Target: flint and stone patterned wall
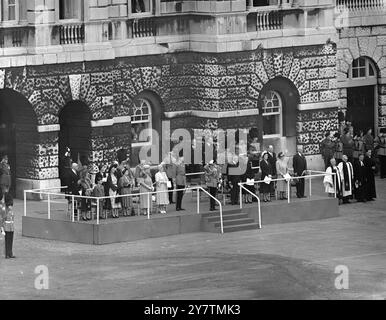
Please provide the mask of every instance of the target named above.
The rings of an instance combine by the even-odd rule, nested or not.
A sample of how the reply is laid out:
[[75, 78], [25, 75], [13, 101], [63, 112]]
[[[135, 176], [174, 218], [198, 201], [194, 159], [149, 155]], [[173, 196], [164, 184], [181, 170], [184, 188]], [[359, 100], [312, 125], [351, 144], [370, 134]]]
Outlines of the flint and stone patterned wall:
[[[245, 109], [256, 109], [259, 95], [265, 84], [276, 77], [288, 78], [296, 87], [302, 104], [337, 101], [338, 93], [336, 86], [336, 48], [333, 43], [317, 46], [263, 50], [221, 54], [183, 53], [158, 56], [147, 56], [119, 59], [112, 61], [103, 61], [55, 65], [33, 66], [0, 70], [0, 85], [19, 92], [28, 99], [36, 115], [38, 125], [54, 125], [59, 123], [59, 112], [70, 100], [80, 100], [87, 104], [91, 111], [93, 121], [109, 119], [129, 115], [135, 97], [140, 93], [147, 90], [154, 92], [158, 96], [164, 112], [189, 110], [226, 111]], [[327, 130], [337, 129], [337, 108], [323, 110], [299, 112], [297, 125], [298, 143], [305, 145], [307, 155], [319, 154], [319, 143]], [[58, 133], [40, 134], [39, 143], [34, 146], [34, 163], [28, 168], [27, 164], [18, 173], [18, 177], [43, 180], [58, 178]], [[95, 164], [112, 160], [120, 147], [131, 148], [130, 124], [120, 124], [109, 127], [99, 127], [92, 130], [92, 148], [91, 161]], [[209, 119], [185, 117], [172, 119], [172, 127], [205, 128], [209, 125], [214, 128], [218, 127], [257, 126], [258, 120], [257, 116], [213, 120]]]
[[[347, 78], [349, 69], [353, 61], [354, 60], [362, 56], [370, 58], [374, 63], [378, 70], [378, 77], [386, 80], [386, 26], [375, 26], [373, 27], [354, 27], [342, 29], [339, 35], [340, 39], [337, 45], [337, 66], [338, 72], [337, 79], [343, 81]], [[379, 107], [378, 116], [378, 123], [379, 127], [386, 127], [386, 81], [383, 81], [383, 84], [378, 84], [378, 103]], [[345, 112], [347, 108], [347, 89], [343, 88], [339, 90], [340, 109]]]

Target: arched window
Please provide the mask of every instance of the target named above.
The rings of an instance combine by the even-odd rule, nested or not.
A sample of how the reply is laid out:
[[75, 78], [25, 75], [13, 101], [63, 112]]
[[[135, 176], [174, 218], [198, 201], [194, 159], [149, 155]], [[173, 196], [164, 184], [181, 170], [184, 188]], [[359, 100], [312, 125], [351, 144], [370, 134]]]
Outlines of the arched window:
[[348, 76], [349, 78], [354, 79], [375, 78], [376, 78], [376, 71], [375, 67], [372, 62], [368, 58], [364, 57], [360, 57], [360, 58], [354, 60], [349, 71]]
[[135, 99], [134, 105], [132, 109], [131, 116], [131, 126], [132, 140], [133, 146], [139, 146], [145, 144], [151, 143], [152, 139], [151, 136], [144, 140], [140, 141], [140, 135], [142, 131], [147, 129], [152, 130], [152, 108], [151, 104], [148, 100], [143, 98]]
[[275, 91], [268, 91], [263, 100], [263, 134], [265, 137], [274, 136], [282, 136], [282, 100], [279, 93]]

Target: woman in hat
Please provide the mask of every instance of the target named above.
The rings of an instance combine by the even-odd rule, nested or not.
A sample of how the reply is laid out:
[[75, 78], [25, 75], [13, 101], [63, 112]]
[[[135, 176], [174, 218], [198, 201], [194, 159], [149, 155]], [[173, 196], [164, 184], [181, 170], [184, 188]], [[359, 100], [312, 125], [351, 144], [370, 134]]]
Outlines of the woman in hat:
[[[285, 179], [285, 177], [288, 173], [288, 167], [286, 159], [285, 161], [285, 156], [283, 152], [279, 152], [278, 159], [276, 163], [276, 169], [278, 177], [278, 179]], [[285, 180], [281, 180], [277, 182], [277, 190], [279, 193], [279, 199], [282, 200], [288, 200], [285, 196], [287, 189], [287, 183]]]
[[140, 188], [140, 206], [141, 212], [143, 215], [147, 215], [147, 210], [152, 208], [152, 197], [151, 192], [154, 191], [153, 184], [150, 171], [150, 166], [146, 164], [147, 165], [143, 165], [143, 169], [141, 171], [139, 175], [138, 182], [138, 184]]
[[107, 185], [108, 192], [110, 203], [110, 208], [112, 212], [112, 217], [115, 218], [119, 218], [119, 213], [120, 203], [116, 201], [118, 199], [116, 199], [118, 188], [118, 180], [116, 174], [116, 172], [118, 165], [115, 163], [110, 167], [106, 185]]
[[[271, 165], [268, 160], [269, 156], [268, 152], [265, 152], [262, 157], [264, 157], [263, 158], [260, 163], [261, 175], [261, 180], [265, 180], [266, 178], [270, 178], [271, 180], [273, 173], [273, 169]], [[271, 202], [271, 198], [270, 196], [272, 188], [272, 182], [268, 183], [264, 182], [260, 184], [260, 191], [263, 195], [263, 201], [266, 202]]]
[[[80, 178], [79, 182], [81, 187], [81, 192], [82, 196], [91, 196], [92, 188], [92, 183], [87, 166], [80, 171]], [[82, 220], [87, 221], [87, 220], [91, 220], [91, 201], [90, 199], [82, 198], [81, 201], [81, 206]]]
[[163, 163], [158, 167], [158, 171], [155, 176], [157, 192], [156, 198], [157, 200], [157, 205], [161, 214], [166, 214], [166, 209], [169, 204], [168, 193], [168, 185], [169, 179], [165, 171]]
[[[135, 183], [135, 179], [133, 174], [130, 168], [125, 168], [122, 172], [122, 177], [119, 179], [118, 184], [120, 195], [124, 196], [127, 195], [131, 195], [132, 191], [132, 189]], [[132, 197], [128, 196], [126, 197], [122, 197], [121, 204], [122, 206], [123, 216], [129, 216], [129, 211], [131, 207], [131, 215], [133, 216], [135, 215], [133, 206], [132, 205]]]

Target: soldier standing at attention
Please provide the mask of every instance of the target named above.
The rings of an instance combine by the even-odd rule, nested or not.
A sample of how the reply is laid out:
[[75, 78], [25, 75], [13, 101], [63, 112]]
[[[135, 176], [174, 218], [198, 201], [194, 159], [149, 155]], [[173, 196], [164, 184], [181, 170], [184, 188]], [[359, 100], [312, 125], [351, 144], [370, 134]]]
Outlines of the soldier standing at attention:
[[220, 177], [220, 173], [214, 162], [214, 160], [211, 160], [205, 167], [205, 178], [207, 186], [209, 190], [209, 192], [212, 196], [210, 200], [210, 211], [215, 211], [215, 208], [216, 202], [212, 197], [216, 198], [217, 196], [218, 185]]
[[166, 174], [169, 180], [168, 188], [169, 192], [169, 202], [170, 204], [174, 204], [174, 192], [176, 179], [177, 171], [176, 160], [172, 154], [171, 152], [165, 162], [165, 168]]
[[8, 155], [5, 155], [1, 157], [0, 166], [0, 188], [3, 193], [5, 193], [5, 190], [10, 190], [11, 184], [11, 170], [8, 159]]
[[335, 145], [333, 141], [331, 136], [332, 136], [330, 132], [327, 132], [325, 135], [325, 139], [321, 142], [320, 149], [322, 156], [324, 160], [325, 165], [325, 169], [327, 169], [330, 165], [330, 160], [333, 158], [335, 149]]
[[1, 233], [5, 235], [5, 258], [10, 259], [17, 258], [13, 254], [13, 248], [14, 226], [13, 200], [11, 195], [7, 192], [10, 190], [5, 190], [5, 193], [0, 190], [0, 219]]
[[186, 210], [182, 208], [182, 201], [184, 193], [185, 192], [180, 190], [187, 188], [186, 187], [186, 168], [185, 164], [184, 159], [183, 157], [179, 157], [181, 158], [177, 161], [176, 168], [176, 187], [178, 191], [177, 192], [177, 198], [176, 211], [182, 211]]

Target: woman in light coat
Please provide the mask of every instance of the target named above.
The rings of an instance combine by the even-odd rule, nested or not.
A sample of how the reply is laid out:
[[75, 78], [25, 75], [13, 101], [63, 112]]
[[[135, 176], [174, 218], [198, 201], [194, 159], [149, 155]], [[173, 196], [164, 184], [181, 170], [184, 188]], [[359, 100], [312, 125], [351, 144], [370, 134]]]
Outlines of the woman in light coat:
[[[286, 159], [285, 161], [285, 156], [283, 152], [279, 152], [278, 159], [276, 163], [276, 169], [278, 177], [278, 179], [285, 179], [285, 178], [288, 173], [288, 167]], [[279, 193], [279, 199], [282, 200], [288, 200], [285, 196], [287, 189], [288, 184], [287, 184], [286, 180], [281, 180], [277, 182], [277, 190]]]
[[118, 184], [120, 195], [122, 195], [121, 201], [122, 207], [123, 216], [129, 216], [129, 210], [131, 210], [131, 216], [135, 216], [134, 209], [132, 203], [132, 197], [130, 196], [126, 196], [125, 198], [125, 195], [131, 195], [132, 191], [132, 189], [135, 183], [134, 179], [135, 179], [133, 174], [130, 168], [125, 168], [122, 172], [122, 177], [119, 179]]
[[[163, 164], [161, 164], [158, 168], [159, 170], [155, 176], [157, 192], [158, 192], [156, 196], [157, 201], [157, 205], [161, 214], [166, 214], [166, 209], [169, 204], [168, 193], [168, 185], [169, 179], [165, 171]], [[164, 191], [166, 192], [161, 192]]]
[[138, 179], [138, 184], [140, 188], [140, 206], [141, 212], [143, 215], [147, 215], [147, 210], [151, 210], [152, 206], [152, 197], [151, 192], [154, 191], [153, 184], [150, 171], [150, 166], [148, 165], [143, 165], [143, 168], [140, 173]]

